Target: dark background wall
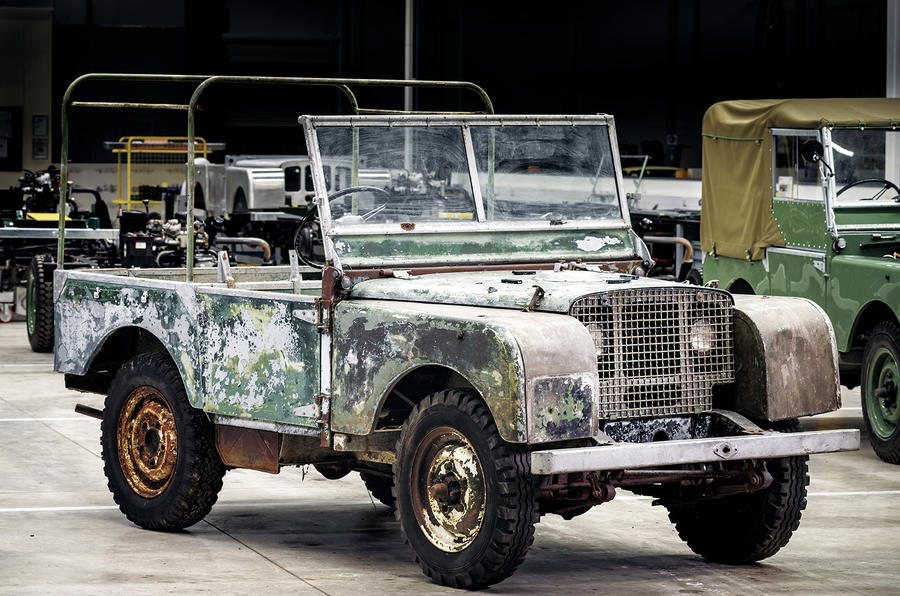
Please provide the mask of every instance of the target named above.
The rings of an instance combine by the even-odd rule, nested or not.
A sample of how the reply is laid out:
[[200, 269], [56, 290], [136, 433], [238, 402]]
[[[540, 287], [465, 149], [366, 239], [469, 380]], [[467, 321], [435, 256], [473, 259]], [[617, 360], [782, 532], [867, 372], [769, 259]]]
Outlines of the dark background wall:
[[[652, 151], [660, 162], [687, 167], [700, 165], [700, 122], [705, 109], [716, 100], [739, 98], [819, 96], [884, 96], [886, 0], [630, 0], [626, 2], [577, 1], [535, 4], [481, 0], [415, 1], [415, 77], [471, 80], [489, 92], [499, 113], [612, 113], [616, 118], [623, 152]], [[58, 106], [68, 82], [84, 72], [167, 72], [400, 78], [403, 74], [404, 4], [401, 0], [156, 0], [149, 2], [110, 0], [22, 0], [1, 5], [53, 6], [53, 106]], [[212, 141], [227, 141], [229, 153], [291, 153], [304, 151], [295, 118], [301, 113], [348, 111], [334, 91], [254, 87], [219, 89], [205, 98], [197, 132]], [[116, 114], [81, 111], [74, 114], [71, 137], [73, 161], [108, 161], [101, 142], [126, 134], [185, 134], [182, 114]], [[83, 99], [187, 100], [188, 88], [146, 85], [128, 90], [98, 86], [82, 88]], [[474, 106], [465, 95], [455, 92], [441, 96], [418, 94], [415, 107], [456, 109]], [[403, 106], [400, 92], [364, 93], [364, 103]], [[58, 160], [58, 130], [55, 126], [54, 159]]]

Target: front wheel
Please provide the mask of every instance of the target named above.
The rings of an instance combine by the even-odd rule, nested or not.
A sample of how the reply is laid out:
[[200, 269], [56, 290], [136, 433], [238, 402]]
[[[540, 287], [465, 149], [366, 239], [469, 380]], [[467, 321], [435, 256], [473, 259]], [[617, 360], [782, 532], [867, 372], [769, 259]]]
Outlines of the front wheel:
[[145, 353], [134, 357], [123, 365], [114, 376], [105, 404], [101, 426], [101, 440], [105, 474], [115, 502], [130, 521], [146, 529], [166, 531], [182, 529], [199, 522], [211, 509], [221, 488], [225, 468], [215, 448], [213, 426], [203, 413], [190, 405], [178, 370], [168, 356], [160, 353]]
[[900, 329], [890, 321], [877, 324], [865, 346], [861, 374], [861, 397], [864, 421], [869, 434], [871, 444], [877, 456], [888, 463], [900, 464], [900, 407], [900, 336]]
[[396, 513], [405, 542], [410, 546], [425, 574], [438, 583], [452, 587], [476, 589], [496, 583], [509, 576], [523, 560], [533, 540], [534, 525], [538, 518], [535, 485], [529, 471], [528, 453], [522, 448], [503, 441], [485, 404], [475, 396], [459, 390], [447, 390], [427, 396], [412, 412], [404, 424], [396, 449], [397, 457], [393, 470]]
[[[773, 480], [768, 488], [751, 493], [735, 495], [686, 504], [668, 503], [669, 516], [682, 540], [696, 553], [708, 560], [728, 564], [749, 564], [772, 556], [788, 543], [794, 531], [798, 528], [802, 512], [806, 505], [806, 488], [809, 482], [808, 469], [808, 456], [795, 456], [765, 461]], [[794, 420], [778, 425], [787, 431], [798, 430]]]

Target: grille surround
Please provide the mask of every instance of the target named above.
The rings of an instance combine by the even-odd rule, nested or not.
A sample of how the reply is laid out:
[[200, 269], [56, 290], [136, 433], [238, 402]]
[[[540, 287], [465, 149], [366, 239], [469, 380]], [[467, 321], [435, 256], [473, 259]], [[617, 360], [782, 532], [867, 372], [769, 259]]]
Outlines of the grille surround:
[[[621, 419], [696, 413], [711, 410], [713, 385], [734, 382], [733, 300], [730, 295], [718, 290], [683, 287], [654, 287], [616, 290], [582, 296], [573, 302], [569, 314], [582, 322], [591, 334], [597, 351], [601, 419]], [[710, 338], [710, 350], [703, 354], [692, 346], [692, 328], [698, 345]], [[706, 320], [707, 326], [693, 327], [699, 320]]]

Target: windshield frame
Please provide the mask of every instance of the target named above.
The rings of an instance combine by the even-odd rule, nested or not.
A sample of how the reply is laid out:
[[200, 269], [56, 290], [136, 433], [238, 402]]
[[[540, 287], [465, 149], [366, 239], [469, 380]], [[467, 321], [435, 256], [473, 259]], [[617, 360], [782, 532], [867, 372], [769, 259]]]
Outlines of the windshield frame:
[[[847, 208], [871, 210], [882, 210], [886, 207], [900, 208], [900, 203], [893, 201], [870, 201], [838, 202], [837, 195], [838, 190], [834, 174], [827, 176], [826, 208], [827, 228], [834, 236], [838, 235], [843, 231], [849, 231], [863, 229], [898, 229], [898, 223], [885, 223], [849, 224], [838, 226], [836, 222], [835, 209]], [[836, 163], [834, 156], [832, 133], [833, 129], [844, 130], [859, 130], [859, 127], [839, 126], [831, 127], [825, 126], [819, 129], [827, 163], [833, 168]], [[866, 126], [865, 130], [877, 130], [892, 131], [891, 127], [877, 126]], [[820, 161], [819, 168], [823, 175], [827, 172]]]
[[[352, 224], [336, 225], [331, 216], [331, 209], [328, 203], [322, 157], [318, 145], [317, 129], [321, 127], [459, 127], [462, 133], [476, 210], [476, 219], [467, 221], [423, 222], [415, 224], [415, 232], [425, 234], [431, 233], [504, 232], [528, 231], [597, 230], [630, 228], [630, 217], [626, 200], [617, 140], [613, 117], [605, 114], [592, 115], [412, 115], [302, 116], [298, 119], [303, 127], [312, 168], [315, 197], [327, 259], [334, 260], [335, 256], [331, 238], [335, 236], [382, 235], [400, 235], [409, 233], [399, 224]], [[608, 133], [620, 217], [558, 221], [535, 219], [512, 221], [485, 221], [485, 207], [470, 131], [472, 127], [505, 125], [534, 126], [605, 126]]]

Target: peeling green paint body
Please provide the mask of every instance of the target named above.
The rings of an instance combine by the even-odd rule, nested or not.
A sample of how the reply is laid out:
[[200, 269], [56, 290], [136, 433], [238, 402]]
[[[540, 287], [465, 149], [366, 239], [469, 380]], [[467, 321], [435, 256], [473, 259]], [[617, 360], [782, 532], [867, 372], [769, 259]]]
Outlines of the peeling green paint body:
[[[194, 376], [201, 366], [196, 343], [199, 331], [197, 318], [190, 315], [197, 310], [193, 294], [178, 293], [172, 289], [98, 282], [93, 279], [66, 279], [57, 301], [54, 314], [57, 336], [63, 339], [55, 349], [55, 370], [83, 375], [107, 338], [118, 329], [134, 327], [146, 330], [162, 342], [178, 367], [184, 381], [189, 400], [198, 408], [202, 403], [202, 380]], [[62, 279], [57, 273], [56, 285]]]
[[357, 267], [382, 267], [415, 263], [446, 263], [448, 259], [455, 264], [503, 261], [534, 262], [583, 259], [593, 261], [631, 259], [635, 254], [627, 228], [590, 230], [508, 231], [478, 231], [426, 233], [404, 232], [398, 224], [393, 234], [341, 235], [334, 237], [335, 252], [342, 262]]
[[198, 296], [204, 313], [201, 340], [205, 384], [203, 404], [205, 410], [220, 414], [310, 426], [315, 426], [315, 410], [314, 397], [318, 392], [320, 379], [319, 338], [314, 325], [295, 316], [295, 312], [313, 313], [313, 303], [293, 303], [282, 301], [276, 297], [251, 299], [211, 294]]
[[167, 281], [129, 279], [108, 275], [101, 282], [102, 274], [66, 272], [56, 281], [63, 284], [57, 302], [56, 323], [62, 340], [56, 351], [56, 371], [83, 375], [108, 337], [117, 330], [132, 327], [146, 330], [165, 347], [181, 373], [191, 404], [208, 412], [246, 418], [315, 427], [315, 399], [320, 383], [319, 336], [315, 328], [314, 301], [277, 292], [255, 296], [227, 290]]
[[638, 278], [632, 275], [604, 272], [585, 271], [521, 270], [512, 269], [508, 271], [492, 271], [432, 274], [405, 278], [386, 278], [363, 281], [354, 285], [350, 295], [354, 298], [405, 300], [419, 302], [509, 308], [521, 310], [529, 305], [537, 287], [543, 289], [543, 297], [531, 310], [564, 313], [568, 311], [573, 301], [582, 296], [596, 291], [654, 287], [667, 287], [672, 284], [652, 278]]
[[394, 385], [406, 372], [423, 366], [436, 365], [453, 370], [468, 380], [489, 405], [502, 436], [508, 440], [520, 442], [525, 441], [525, 403], [518, 397], [524, 393], [525, 371], [514, 336], [482, 309], [459, 308], [386, 301], [345, 301], [336, 306], [334, 323], [334, 376], [332, 400], [332, 425], [335, 431], [368, 435], [374, 425], [376, 413]]

